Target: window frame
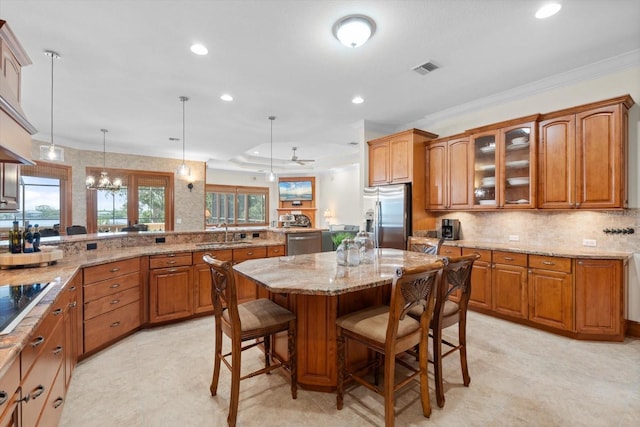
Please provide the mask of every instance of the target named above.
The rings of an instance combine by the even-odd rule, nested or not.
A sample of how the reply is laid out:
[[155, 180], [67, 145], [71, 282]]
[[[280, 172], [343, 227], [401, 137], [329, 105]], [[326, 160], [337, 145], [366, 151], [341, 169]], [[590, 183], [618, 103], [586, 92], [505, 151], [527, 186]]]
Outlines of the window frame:
[[[204, 204], [205, 216], [204, 226], [211, 228], [213, 224], [207, 224], [207, 212], [210, 208], [207, 203], [207, 195], [210, 193], [216, 193], [233, 194], [234, 221], [226, 223], [229, 226], [245, 227], [250, 226], [268, 226], [269, 222], [269, 203], [270, 187], [246, 186], [223, 185], [215, 184], [207, 184], [205, 187], [205, 202]], [[264, 196], [265, 201], [265, 205], [264, 209], [265, 215], [263, 223], [258, 223], [238, 222], [239, 204], [238, 195], [259, 195]], [[248, 215], [248, 206], [245, 210]]]
[[[138, 211], [139, 207], [138, 186], [139, 181], [149, 178], [153, 178], [166, 179], [167, 186], [165, 188], [165, 218], [164, 231], [174, 231], [174, 174], [169, 172], [143, 171], [138, 170], [116, 169], [92, 167], [86, 167], [86, 174], [89, 175], [99, 176], [101, 171], [106, 171], [112, 179], [119, 176], [126, 183], [127, 193], [127, 218], [130, 223], [134, 224], [139, 222]], [[97, 220], [97, 191], [86, 189], [87, 223], [87, 233], [98, 233]]]

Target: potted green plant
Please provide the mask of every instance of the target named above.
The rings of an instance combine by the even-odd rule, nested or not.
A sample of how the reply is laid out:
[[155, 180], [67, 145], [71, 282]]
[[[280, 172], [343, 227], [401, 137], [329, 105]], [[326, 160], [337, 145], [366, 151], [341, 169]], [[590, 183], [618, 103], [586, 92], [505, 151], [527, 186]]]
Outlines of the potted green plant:
[[336, 250], [337, 248], [344, 239], [348, 238], [352, 238], [354, 237], [353, 233], [345, 232], [337, 232], [339, 233], [332, 234], [331, 238], [334, 244], [334, 248], [332, 249]]

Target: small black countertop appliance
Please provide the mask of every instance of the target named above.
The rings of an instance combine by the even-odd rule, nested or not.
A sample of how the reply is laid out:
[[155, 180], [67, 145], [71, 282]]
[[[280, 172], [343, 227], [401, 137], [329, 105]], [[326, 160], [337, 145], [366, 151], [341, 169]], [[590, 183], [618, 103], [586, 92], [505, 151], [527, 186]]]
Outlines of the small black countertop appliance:
[[459, 240], [460, 236], [460, 221], [456, 219], [442, 219], [442, 237], [446, 240]]

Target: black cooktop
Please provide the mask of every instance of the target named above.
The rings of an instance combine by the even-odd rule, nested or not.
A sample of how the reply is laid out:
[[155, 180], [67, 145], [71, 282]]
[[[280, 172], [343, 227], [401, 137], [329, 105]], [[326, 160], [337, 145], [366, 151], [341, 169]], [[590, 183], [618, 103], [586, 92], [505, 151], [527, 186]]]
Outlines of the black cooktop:
[[43, 297], [46, 292], [51, 287], [49, 283], [34, 283], [36, 284], [12, 285], [0, 285], [0, 334], [6, 334], [11, 332], [15, 327], [26, 315], [37, 302]]

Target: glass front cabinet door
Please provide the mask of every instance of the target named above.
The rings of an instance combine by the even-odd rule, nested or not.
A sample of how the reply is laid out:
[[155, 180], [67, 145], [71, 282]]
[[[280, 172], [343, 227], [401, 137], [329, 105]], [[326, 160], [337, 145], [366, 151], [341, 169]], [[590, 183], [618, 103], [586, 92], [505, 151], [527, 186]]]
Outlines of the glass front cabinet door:
[[535, 117], [529, 121], [503, 123], [500, 127], [471, 134], [473, 146], [474, 159], [473, 163], [474, 173], [473, 189], [474, 209], [519, 209], [535, 207], [536, 135]]

